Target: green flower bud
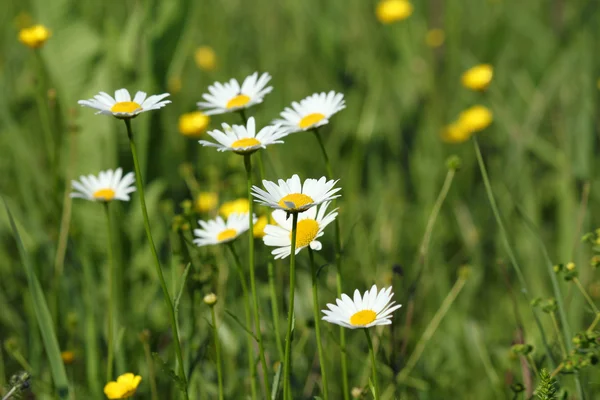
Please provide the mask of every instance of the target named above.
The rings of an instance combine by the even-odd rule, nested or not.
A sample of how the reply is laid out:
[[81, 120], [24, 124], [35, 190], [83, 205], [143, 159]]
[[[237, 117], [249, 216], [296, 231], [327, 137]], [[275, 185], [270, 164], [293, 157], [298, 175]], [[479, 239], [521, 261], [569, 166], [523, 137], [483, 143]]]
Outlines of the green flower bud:
[[456, 155], [451, 155], [446, 161], [446, 165], [449, 170], [453, 170], [455, 171], [460, 170], [460, 169], [462, 165], [462, 160]]

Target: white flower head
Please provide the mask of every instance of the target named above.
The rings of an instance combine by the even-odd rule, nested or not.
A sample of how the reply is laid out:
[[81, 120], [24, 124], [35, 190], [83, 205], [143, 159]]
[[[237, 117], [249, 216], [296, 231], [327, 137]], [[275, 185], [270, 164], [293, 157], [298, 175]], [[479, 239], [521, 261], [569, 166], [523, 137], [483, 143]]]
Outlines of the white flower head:
[[278, 125], [271, 125], [264, 127], [256, 134], [255, 117], [250, 117], [247, 122], [247, 126], [237, 125], [230, 126], [226, 123], [222, 123], [223, 131], [218, 130], [214, 130], [207, 132], [210, 136], [214, 138], [218, 143], [202, 140], [198, 142], [204, 146], [216, 147], [218, 151], [232, 151], [238, 154], [249, 154], [254, 152], [269, 145], [284, 142], [279, 140], [289, 134]]
[[[324, 230], [327, 225], [334, 221], [338, 214], [336, 209], [325, 215], [330, 202], [327, 201], [322, 204], [317, 213], [317, 206], [299, 214], [296, 231], [296, 242], [295, 255], [308, 246], [313, 250], [318, 251], [322, 249], [322, 243], [316, 239], [322, 236]], [[278, 225], [267, 225], [264, 230], [265, 234], [263, 238], [265, 245], [278, 247], [271, 252], [276, 259], [285, 258], [291, 255], [292, 218], [288, 218], [286, 212], [282, 210], [274, 210], [271, 217]]]
[[280, 209], [289, 212], [300, 212], [305, 211], [314, 206], [341, 196], [337, 194], [342, 188], [333, 188], [339, 180], [327, 180], [325, 176], [318, 179], [306, 179], [302, 185], [298, 175], [293, 175], [292, 178], [285, 180], [280, 179], [277, 184], [271, 181], [263, 180], [263, 184], [266, 190], [261, 189], [257, 186], [252, 186], [252, 193], [257, 202], [275, 209]]
[[328, 124], [331, 116], [342, 110], [346, 107], [343, 93], [329, 92], [316, 93], [300, 101], [300, 103], [296, 102], [292, 102], [292, 108], [286, 107], [284, 111], [280, 114], [282, 118], [274, 120], [273, 123], [279, 123], [291, 133], [308, 130]]
[[264, 96], [272, 91], [273, 86], [265, 87], [272, 78], [268, 73], [264, 73], [259, 77], [257, 71], [251, 75], [245, 78], [241, 86], [236, 79], [232, 79], [228, 82], [224, 83], [216, 82], [208, 87], [209, 94], [206, 93], [201, 96], [207, 101], [197, 103], [198, 107], [204, 110], [206, 115], [210, 115], [221, 114], [245, 109], [257, 104], [262, 103]]
[[134, 184], [135, 180], [133, 171], [123, 176], [121, 167], [115, 170], [111, 170], [101, 171], [97, 177], [93, 175], [81, 176], [79, 181], [73, 180], [72, 185], [74, 191], [69, 195], [73, 198], [81, 198], [98, 202], [108, 202], [113, 200], [130, 201], [129, 193], [136, 191]]
[[327, 304], [328, 310], [321, 310], [326, 315], [321, 319], [351, 329], [366, 328], [379, 325], [390, 325], [393, 312], [402, 306], [400, 305], [394, 305], [392, 287], [378, 291], [376, 285], [373, 285], [371, 289], [366, 291], [362, 297], [359, 291], [355, 290], [353, 300], [347, 294], [342, 294], [341, 299], [336, 299], [337, 305], [331, 304]]
[[145, 92], [138, 91], [132, 100], [129, 91], [123, 88], [115, 91], [115, 98], [104, 92], [100, 92], [91, 99], [87, 100], [79, 100], [77, 104], [99, 110], [96, 114], [111, 115], [120, 119], [128, 119], [133, 118], [142, 113], [147, 111], [159, 109], [170, 103], [170, 100], [162, 100], [171, 94], [165, 93], [158, 95], [147, 96]]
[[[249, 229], [249, 213], [231, 213], [226, 221], [220, 216], [215, 219], [205, 221], [199, 220], [200, 229], [194, 229], [193, 233], [196, 238], [192, 241], [199, 247], [208, 245], [212, 245], [231, 242]], [[253, 221], [256, 221], [256, 217], [253, 215]]]

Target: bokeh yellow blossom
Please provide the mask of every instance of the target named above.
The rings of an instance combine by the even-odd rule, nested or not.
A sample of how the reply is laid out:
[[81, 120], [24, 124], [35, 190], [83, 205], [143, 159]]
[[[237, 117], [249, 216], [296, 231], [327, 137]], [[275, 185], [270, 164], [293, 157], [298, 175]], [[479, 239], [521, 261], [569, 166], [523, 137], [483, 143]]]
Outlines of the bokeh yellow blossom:
[[215, 209], [218, 203], [218, 194], [214, 192], [201, 192], [198, 196], [195, 203], [195, 208], [198, 212], [203, 213], [207, 213]]
[[187, 137], [194, 138], [200, 137], [207, 129], [210, 123], [210, 117], [199, 111], [187, 113], [181, 115], [179, 119], [179, 130], [181, 134]]
[[216, 54], [214, 50], [209, 46], [202, 46], [197, 48], [194, 54], [194, 59], [197, 66], [201, 69], [205, 71], [213, 71], [216, 67]]
[[43, 25], [39, 24], [27, 28], [21, 29], [19, 33], [19, 41], [31, 48], [41, 48], [49, 38], [51, 36], [51, 32]]
[[73, 363], [75, 359], [75, 355], [73, 351], [64, 351], [62, 352], [61, 353], [61, 358], [64, 364], [68, 365]]
[[142, 377], [138, 375], [134, 375], [133, 373], [125, 373], [117, 378], [117, 380], [109, 382], [105, 385], [104, 390], [105, 395], [110, 399], [121, 399], [128, 398], [134, 395], [142, 379]]
[[475, 105], [462, 112], [459, 116], [458, 122], [462, 129], [466, 130], [469, 134], [473, 134], [486, 128], [491, 124], [493, 120], [493, 116], [491, 111], [487, 107], [480, 105]]
[[376, 10], [376, 14], [377, 18], [381, 23], [388, 24], [406, 19], [411, 15], [413, 11], [413, 7], [411, 3], [407, 0], [383, 0], [378, 3]]
[[443, 30], [438, 28], [434, 28], [429, 30], [426, 35], [426, 44], [430, 47], [434, 48], [442, 46], [445, 40], [445, 34]]
[[271, 216], [267, 217], [266, 215], [261, 215], [254, 224], [253, 229], [253, 236], [256, 238], [262, 238], [266, 235], [265, 234], [264, 230], [267, 224], [276, 225], [276, 223], [272, 217]]
[[471, 134], [461, 127], [458, 121], [456, 121], [443, 128], [441, 135], [443, 141], [449, 143], [461, 143], [469, 139]]
[[482, 91], [486, 89], [492, 81], [493, 75], [493, 67], [489, 64], [481, 64], [471, 68], [463, 73], [461, 80], [463, 86], [469, 89], [478, 91]]
[[221, 214], [224, 218], [228, 218], [230, 214], [235, 213], [249, 213], [249, 204], [248, 199], [244, 198], [240, 198], [235, 200], [223, 203], [219, 209], [219, 214]]

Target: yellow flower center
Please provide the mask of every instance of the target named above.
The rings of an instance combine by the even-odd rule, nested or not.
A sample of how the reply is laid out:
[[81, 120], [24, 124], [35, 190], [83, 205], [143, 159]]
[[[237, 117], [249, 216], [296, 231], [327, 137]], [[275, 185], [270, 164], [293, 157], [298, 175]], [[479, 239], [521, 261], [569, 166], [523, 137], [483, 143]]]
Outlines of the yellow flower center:
[[374, 311], [370, 310], [361, 310], [351, 316], [350, 320], [350, 324], [357, 326], [365, 326], [375, 321], [377, 315]]
[[226, 229], [218, 234], [217, 239], [219, 241], [223, 241], [231, 239], [235, 237], [237, 233], [238, 232], [234, 229]]
[[111, 107], [110, 111], [116, 113], [131, 113], [139, 109], [141, 109], [141, 105], [135, 102], [129, 101], [125, 101], [127, 102], [118, 102], [114, 105]]
[[[297, 224], [296, 237], [296, 248], [304, 247], [309, 245], [316, 237], [318, 233], [319, 227], [317, 221], [310, 219], [300, 220]], [[290, 233], [290, 240], [292, 236], [292, 233]]]
[[[280, 200], [278, 204], [285, 209], [297, 209], [308, 204], [312, 203], [314, 200], [310, 197], [306, 195], [299, 193], [294, 193], [285, 196]], [[286, 202], [295, 204], [293, 207], [289, 207]]]
[[232, 143], [231, 147], [235, 149], [249, 147], [259, 145], [261, 144], [261, 142], [254, 138], [244, 138], [236, 141]]
[[325, 115], [324, 115], [320, 113], [312, 113], [302, 118], [298, 125], [302, 129], [306, 129], [306, 128], [316, 124], [322, 120], [325, 119]]
[[246, 95], [242, 94], [240, 94], [230, 99], [226, 105], [226, 108], [229, 109], [239, 107], [241, 107], [245, 105], [250, 101], [250, 97]]
[[112, 200], [115, 196], [115, 192], [113, 189], [107, 188], [103, 188], [105, 189], [100, 189], [93, 193], [93, 197], [96, 199], [101, 200], [108, 201]]

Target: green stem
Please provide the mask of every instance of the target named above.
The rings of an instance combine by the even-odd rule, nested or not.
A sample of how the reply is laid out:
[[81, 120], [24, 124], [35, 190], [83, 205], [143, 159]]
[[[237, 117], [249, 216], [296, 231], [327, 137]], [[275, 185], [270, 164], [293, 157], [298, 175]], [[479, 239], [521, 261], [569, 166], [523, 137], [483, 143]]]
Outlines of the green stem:
[[532, 354], [528, 354], [527, 357], [527, 359], [529, 363], [530, 364], [536, 378], [539, 377], [539, 372], [531, 355]]
[[240, 109], [239, 112], [239, 113], [245, 127], [247, 124], [247, 118], [244, 109]]
[[600, 313], [598, 313], [590, 326], [588, 327], [587, 331], [589, 332], [593, 331], [593, 330], [600, 321]]
[[168, 310], [173, 338], [175, 345], [177, 358], [178, 362], [179, 376], [183, 383], [184, 393], [184, 399], [189, 399], [184, 365], [175, 313], [173, 305], [163, 274], [162, 269], [151, 233], [149, 220], [144, 193], [143, 182], [138, 157], [132, 130], [130, 119], [124, 119], [126, 127], [135, 169], [136, 181], [144, 223], [146, 234], [155, 263], [156, 272], [160, 282], [163, 293], [164, 300]]
[[249, 260], [250, 282], [253, 301], [254, 322], [256, 335], [258, 340], [259, 354], [261, 364], [263, 371], [263, 381], [265, 393], [269, 393], [270, 388], [268, 376], [269, 376], [269, 370], [267, 366], [264, 351], [260, 321], [260, 317], [258, 303], [258, 297], [256, 288], [255, 269], [254, 244], [254, 238], [253, 234], [254, 226], [253, 215], [254, 217], [253, 208], [252, 185], [252, 171], [251, 154], [244, 154], [244, 161], [247, 177], [247, 187], [249, 207], [249, 232], [248, 236], [249, 244]]
[[50, 170], [53, 175], [56, 171], [55, 158], [55, 143], [52, 131], [52, 125], [49, 113], [49, 109], [47, 99], [47, 87], [46, 76], [42, 57], [38, 50], [34, 50], [38, 70], [36, 98], [38, 109], [40, 116], [44, 138]]
[[[247, 285], [242, 266], [241, 261], [234, 247], [232, 241], [227, 246], [229, 249], [235, 262], [236, 269], [239, 275], [240, 283], [242, 287], [242, 292], [244, 299], [244, 305], [246, 324], [246, 328], [251, 332], [252, 321], [250, 301]], [[256, 366], [254, 361], [253, 344], [253, 339], [250, 334], [246, 334], [247, 340], [247, 349], [249, 366], [251, 378], [251, 391], [252, 399], [257, 399], [257, 388], [256, 383], [257, 377]]]
[[567, 357], [567, 351], [562, 339], [561, 338], [561, 333], [556, 316], [554, 312], [551, 312], [550, 314], [557, 337], [557, 340], [561, 349], [561, 354], [563, 358], [563, 359]]
[[212, 322], [214, 341], [215, 348], [217, 369], [218, 381], [219, 400], [224, 400], [223, 381], [222, 374], [221, 357], [219, 340], [217, 326], [217, 322], [214, 305], [211, 305], [210, 307]]
[[273, 323], [276, 343], [278, 352], [279, 360], [283, 362], [284, 356], [284, 351], [283, 346], [281, 340], [280, 328], [279, 323], [279, 312], [277, 291], [275, 282], [274, 265], [274, 261], [271, 256], [269, 256], [268, 265], [268, 275], [270, 294], [271, 306], [273, 318]]
[[593, 301], [584, 288], [580, 281], [576, 276], [573, 280], [580, 291], [596, 315], [600, 312], [600, 311], [594, 303]]
[[[338, 217], [334, 221], [335, 240], [336, 278], [336, 289], [338, 298], [341, 297], [343, 289], [342, 284], [342, 264], [341, 262], [342, 250], [341, 231]], [[342, 382], [343, 396], [344, 400], [349, 400], [350, 396], [348, 380], [348, 372], [347, 361], [345, 328], [340, 327], [340, 343], [342, 378]], [[334, 179], [332, 169], [327, 152], [322, 139], [317, 128], [313, 128], [313, 132], [319, 145], [325, 163], [328, 179]]]
[[291, 252], [290, 255], [290, 272], [289, 295], [288, 322], [285, 345], [284, 366], [283, 388], [284, 394], [284, 399], [291, 397], [290, 378], [291, 345], [292, 337], [292, 331], [294, 324], [294, 307], [295, 285], [295, 257], [297, 228], [298, 216], [298, 212], [292, 212]]
[[323, 352], [320, 325], [320, 318], [318, 288], [317, 270], [312, 249], [308, 248], [311, 264], [312, 282], [313, 304], [314, 320], [316, 335], [318, 351], [322, 382], [322, 394], [324, 400], [328, 400], [328, 385], [327, 381], [325, 353]]
[[114, 346], [115, 316], [114, 311], [114, 283], [115, 265], [113, 249], [112, 232], [112, 227], [108, 202], [104, 202], [104, 208], [107, 225], [108, 241], [108, 249], [109, 267], [107, 275], [108, 287], [108, 339], [107, 337], [108, 345], [107, 370], [106, 382], [113, 380]]
[[157, 389], [155, 368], [150, 349], [150, 346], [147, 339], [142, 340], [146, 362], [148, 369], [149, 379], [150, 383], [151, 397], [152, 400], [159, 400], [158, 389]]
[[377, 366], [376, 357], [369, 331], [369, 328], [364, 328], [365, 335], [366, 335], [370, 353], [371, 357], [372, 371], [372, 377], [374, 392], [374, 400], [379, 400], [379, 390], [377, 374]]

